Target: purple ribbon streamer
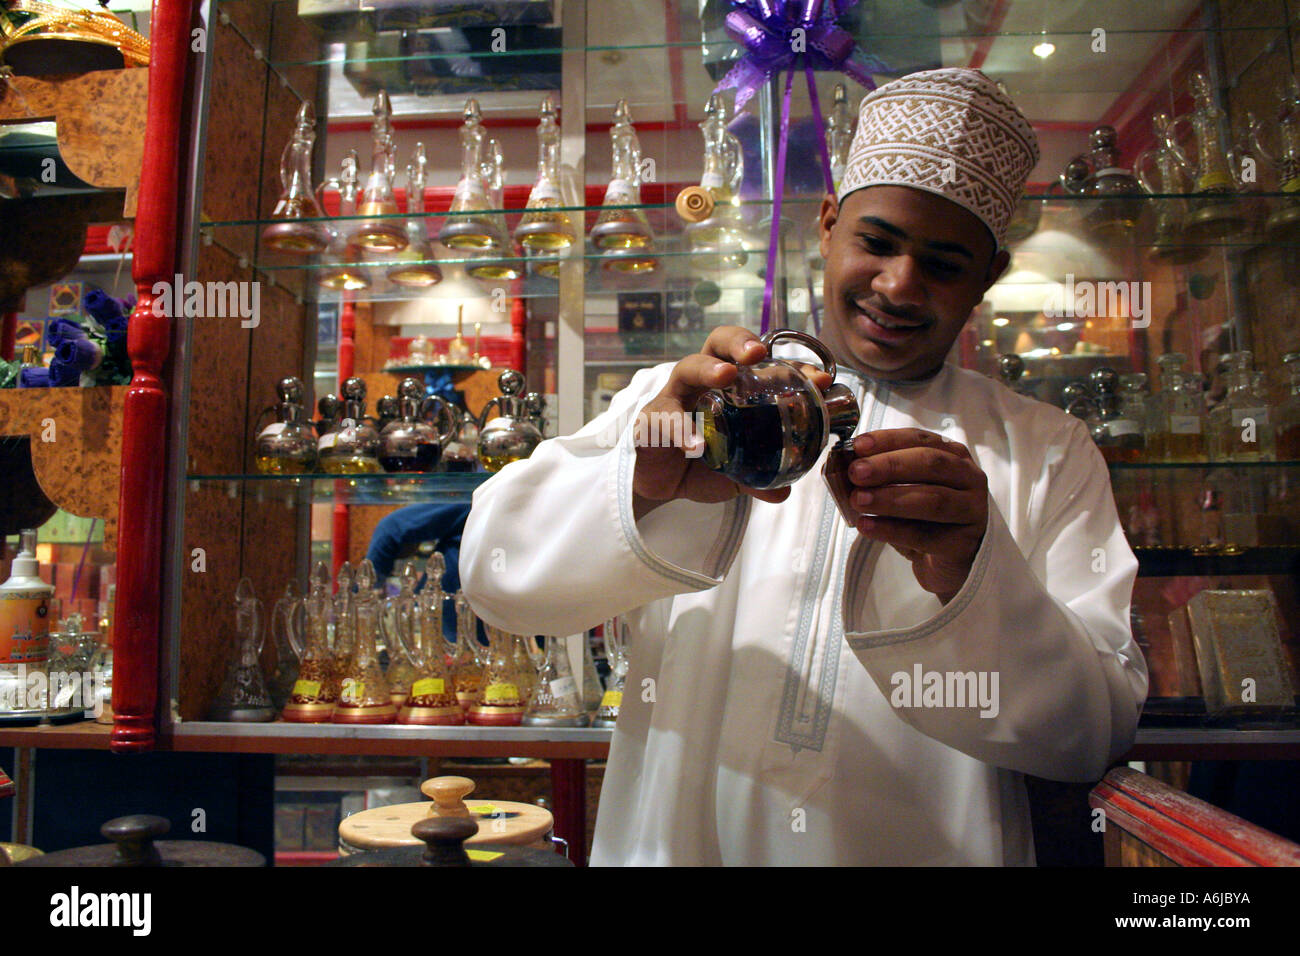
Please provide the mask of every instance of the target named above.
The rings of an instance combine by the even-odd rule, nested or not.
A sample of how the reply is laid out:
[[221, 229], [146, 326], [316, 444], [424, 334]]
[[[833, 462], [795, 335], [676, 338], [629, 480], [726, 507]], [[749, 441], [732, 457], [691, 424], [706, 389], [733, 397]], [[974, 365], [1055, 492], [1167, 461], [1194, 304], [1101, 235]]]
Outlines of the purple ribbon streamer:
[[813, 71], [810, 66], [805, 66], [805, 74], [808, 86], [811, 107], [813, 116], [817, 119], [818, 133], [817, 140], [825, 186], [828, 194], [833, 194], [835, 190], [824, 125]]
[[766, 266], [764, 295], [760, 335], [766, 335], [769, 330], [775, 278], [775, 266], [780, 237], [780, 216], [784, 187], [786, 159], [787, 155], [790, 106], [794, 74], [793, 69], [788, 73], [784, 93], [780, 126], [777, 165], [773, 187], [772, 220]]

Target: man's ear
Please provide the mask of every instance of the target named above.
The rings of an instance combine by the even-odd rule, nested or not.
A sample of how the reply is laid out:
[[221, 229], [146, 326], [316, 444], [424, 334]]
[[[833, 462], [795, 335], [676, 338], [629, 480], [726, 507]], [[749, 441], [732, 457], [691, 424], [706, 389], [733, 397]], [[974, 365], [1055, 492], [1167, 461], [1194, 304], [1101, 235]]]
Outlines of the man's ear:
[[1008, 250], [1002, 249], [995, 254], [990, 264], [986, 278], [985, 291], [998, 281], [1009, 266], [1011, 257]]
[[828, 257], [831, 231], [839, 216], [839, 209], [837, 200], [833, 195], [827, 194], [823, 200], [819, 216], [819, 250], [823, 261]]

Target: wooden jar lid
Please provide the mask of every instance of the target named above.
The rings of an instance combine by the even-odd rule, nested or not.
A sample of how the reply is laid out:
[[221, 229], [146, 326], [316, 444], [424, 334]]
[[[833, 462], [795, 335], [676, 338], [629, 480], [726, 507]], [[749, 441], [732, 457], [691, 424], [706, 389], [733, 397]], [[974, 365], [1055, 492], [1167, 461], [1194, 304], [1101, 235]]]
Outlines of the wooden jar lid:
[[463, 800], [474, 788], [474, 782], [465, 777], [439, 777], [423, 782], [421, 791], [432, 798], [432, 802], [418, 802], [373, 808], [347, 817], [339, 824], [340, 852], [420, 845], [420, 841], [412, 835], [411, 828], [419, 820], [432, 816], [473, 816], [479, 824], [478, 833], [464, 842], [470, 846], [479, 844], [522, 845], [545, 845], [545, 839], [553, 830], [553, 818], [550, 812], [534, 805], [511, 801]]

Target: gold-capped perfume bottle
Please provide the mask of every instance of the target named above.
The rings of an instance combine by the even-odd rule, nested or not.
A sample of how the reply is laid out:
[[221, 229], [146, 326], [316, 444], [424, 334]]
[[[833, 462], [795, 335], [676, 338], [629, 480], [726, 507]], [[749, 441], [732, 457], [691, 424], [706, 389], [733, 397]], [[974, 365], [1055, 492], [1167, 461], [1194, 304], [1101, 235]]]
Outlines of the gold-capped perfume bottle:
[[305, 100], [300, 107], [294, 131], [281, 157], [280, 168], [282, 192], [270, 218], [278, 220], [262, 229], [262, 239], [265, 245], [274, 251], [299, 255], [318, 254], [326, 249], [330, 239], [323, 222], [325, 215], [311, 186], [311, 162], [315, 139], [313, 107]]
[[379, 662], [376, 641], [381, 628], [382, 607], [374, 588], [374, 569], [368, 558], [361, 562], [356, 576], [357, 590], [352, 611], [355, 631], [353, 651], [341, 673], [340, 695], [331, 719], [335, 723], [364, 724], [386, 724], [396, 721], [397, 710], [392, 701], [390, 688]]
[[426, 232], [425, 211], [425, 192], [427, 181], [427, 159], [423, 143], [417, 143], [412, 163], [407, 165], [407, 206], [408, 218], [404, 221], [408, 242], [405, 249], [395, 254], [400, 262], [388, 268], [387, 279], [402, 288], [415, 289], [429, 288], [441, 281], [443, 273], [434, 258], [434, 254]]
[[515, 231], [515, 239], [529, 251], [544, 253], [563, 252], [575, 243], [577, 236], [569, 213], [558, 208], [563, 206], [560, 190], [559, 165], [560, 138], [553, 98], [549, 93], [543, 98], [537, 134], [539, 151], [537, 178], [530, 193], [524, 214]]
[[[388, 94], [382, 90], [376, 95], [372, 108], [374, 119], [372, 125], [372, 168], [365, 187], [363, 201], [358, 210], [358, 215], [364, 217], [394, 217], [400, 212], [393, 190], [393, 180], [395, 172], [394, 145], [391, 120], [392, 110]], [[346, 226], [349, 244], [377, 253], [394, 253], [405, 249], [408, 243], [407, 232], [397, 218], [375, 218], [356, 221]]]
[[247, 722], [261, 722], [275, 720], [276, 712], [271, 702], [260, 663], [263, 636], [262, 623], [264, 612], [248, 578], [242, 578], [238, 583], [235, 596], [236, 614], [236, 653], [229, 665], [221, 688], [209, 711], [209, 718], [218, 721]]
[[314, 567], [310, 577], [308, 594], [302, 601], [302, 631], [290, 630], [289, 634], [298, 660], [297, 673], [289, 699], [281, 713], [282, 719], [292, 722], [329, 722], [337, 695], [333, 688], [337, 683], [335, 662], [330, 645], [330, 634], [334, 603], [330, 593], [331, 579], [327, 564], [321, 560]]
[[504, 234], [488, 213], [493, 204], [483, 175], [485, 136], [478, 100], [471, 98], [466, 103], [459, 135], [461, 144], [461, 174], [447, 215], [439, 233], [439, 242], [453, 250], [498, 250], [504, 246]]
[[357, 210], [358, 178], [358, 158], [356, 150], [349, 150], [341, 162], [341, 171], [338, 187], [340, 195], [339, 223], [331, 230], [332, 238], [320, 272], [320, 284], [331, 291], [357, 291], [368, 289], [371, 284], [367, 269], [359, 262], [360, 252], [350, 245], [348, 238]]
[[362, 379], [353, 377], [344, 382], [342, 391], [345, 402], [344, 416], [338, 430], [322, 436], [318, 443], [319, 466], [322, 472], [338, 475], [368, 474], [382, 472], [382, 467], [378, 459], [379, 436], [365, 416], [366, 387]]
[[312, 473], [317, 465], [317, 441], [310, 423], [304, 420], [303, 382], [295, 377], [285, 377], [277, 385], [277, 393], [280, 400], [277, 409], [278, 421], [269, 425], [261, 431], [256, 440], [254, 462], [258, 473], [281, 475]]
[[658, 267], [658, 259], [645, 255], [654, 245], [654, 236], [645, 212], [641, 207], [641, 151], [626, 99], [619, 99], [616, 105], [613, 125], [610, 131], [612, 154], [612, 176], [605, 193], [602, 210], [590, 232], [591, 243], [599, 250], [624, 254], [607, 256], [602, 261], [602, 268], [608, 271], [639, 274], [652, 271]]

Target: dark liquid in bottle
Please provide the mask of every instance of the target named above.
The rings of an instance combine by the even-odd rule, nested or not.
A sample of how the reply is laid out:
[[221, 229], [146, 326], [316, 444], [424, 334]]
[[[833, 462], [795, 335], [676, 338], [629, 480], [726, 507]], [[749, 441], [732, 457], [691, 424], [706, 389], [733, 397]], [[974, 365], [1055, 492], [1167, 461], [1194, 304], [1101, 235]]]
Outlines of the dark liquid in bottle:
[[448, 458], [445, 462], [445, 467], [447, 472], [473, 472], [475, 469], [476, 461], [472, 458]]
[[392, 472], [418, 472], [422, 473], [435, 471], [441, 455], [441, 447], [435, 443], [417, 445], [414, 450], [414, 455], [390, 456], [381, 456], [379, 460], [385, 471]]
[[784, 487], [803, 473], [801, 448], [809, 448], [820, 454], [823, 439], [820, 416], [802, 414], [802, 409], [791, 407], [791, 433], [786, 435], [779, 406], [772, 404], [737, 406], [726, 404], [721, 408], [721, 422], [712, 422], [706, 414], [703, 424], [706, 441], [712, 447], [716, 444], [707, 433], [714, 428], [724, 437], [729, 458], [720, 462], [708, 461], [710, 465], [744, 486], [760, 489]]

